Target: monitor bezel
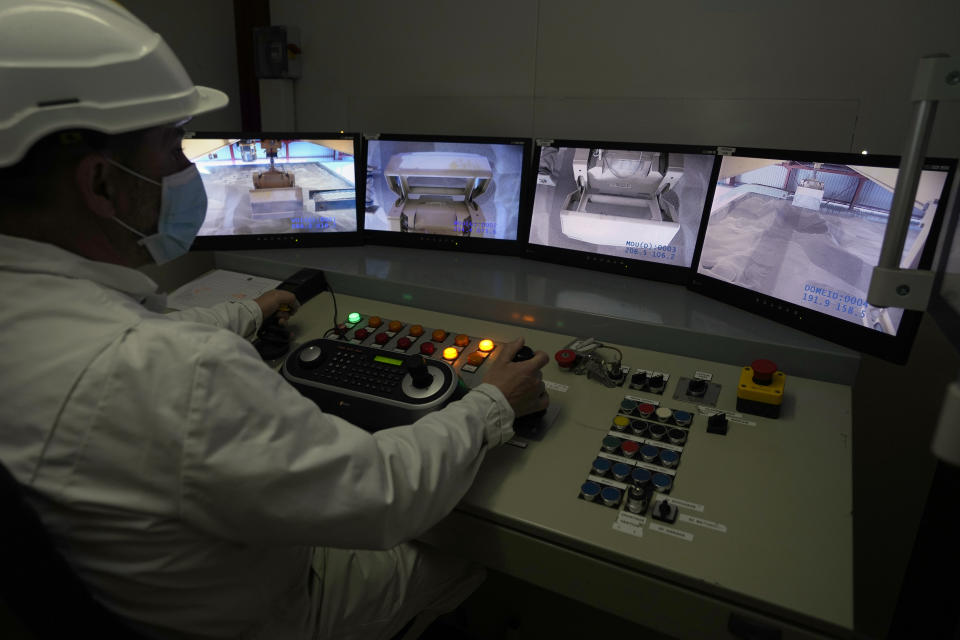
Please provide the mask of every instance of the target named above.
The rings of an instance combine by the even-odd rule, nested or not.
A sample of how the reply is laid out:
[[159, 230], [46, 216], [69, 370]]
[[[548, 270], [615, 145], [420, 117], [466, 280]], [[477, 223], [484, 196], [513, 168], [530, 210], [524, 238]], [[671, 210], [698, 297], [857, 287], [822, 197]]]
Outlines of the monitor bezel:
[[201, 131], [187, 130], [184, 137], [197, 138], [222, 138], [226, 139], [239, 138], [303, 140], [313, 139], [352, 140], [354, 147], [355, 211], [357, 226], [356, 231], [318, 233], [304, 232], [277, 234], [265, 234], [214, 236], [197, 236], [190, 250], [234, 250], [344, 246], [359, 245], [363, 244], [361, 207], [362, 201], [361, 165], [356, 151], [362, 147], [362, 135], [358, 132], [301, 132], [273, 132]]
[[529, 225], [527, 201], [531, 151], [533, 142], [531, 138], [494, 136], [472, 136], [437, 134], [408, 134], [381, 133], [363, 135], [362, 161], [363, 187], [358, 193], [358, 203], [365, 208], [365, 199], [369, 141], [412, 142], [430, 142], [519, 145], [522, 149], [517, 235], [515, 240], [491, 238], [479, 238], [365, 229], [365, 215], [359, 216], [364, 223], [361, 227], [365, 244], [393, 246], [519, 256], [523, 251], [523, 241], [522, 230]]
[[[536, 187], [536, 170], [538, 166], [541, 150], [546, 147], [563, 147], [586, 148], [601, 147], [607, 149], [663, 152], [714, 156], [714, 166], [711, 171], [711, 178], [717, 171], [717, 146], [668, 144], [602, 140], [566, 139], [537, 139], [531, 161], [527, 222], [524, 232], [524, 257], [546, 262], [676, 284], [686, 284], [690, 274], [690, 267], [682, 265], [673, 265], [636, 259], [622, 258], [608, 255], [587, 253], [577, 250], [530, 243], [530, 235]], [[712, 190], [709, 184], [704, 206], [709, 203]]]
[[951, 259], [954, 240], [960, 240], [960, 185], [954, 184], [951, 196], [951, 200], [948, 204], [950, 211], [945, 220], [945, 228], [941, 231], [940, 246], [940, 254], [936, 259], [934, 281], [928, 312], [940, 328], [942, 334], [950, 343], [956, 354], [960, 356], [960, 310], [953, 301], [948, 301], [943, 295], [943, 286], [946, 276], [951, 273], [948, 268]]
[[[753, 291], [700, 273], [699, 266], [717, 182], [723, 157], [730, 156], [821, 162], [836, 164], [900, 168], [900, 156], [793, 150], [737, 147], [733, 148], [718, 148], [719, 159], [714, 168], [687, 286], [689, 290], [714, 298], [848, 348], [898, 364], [906, 363], [923, 314], [919, 311], [905, 310], [896, 336], [871, 329], [771, 296]], [[934, 168], [947, 171], [943, 194], [918, 265], [919, 269], [929, 269], [939, 241], [940, 230], [945, 216], [946, 203], [956, 173], [957, 163], [955, 159], [927, 157], [923, 164], [923, 169]]]

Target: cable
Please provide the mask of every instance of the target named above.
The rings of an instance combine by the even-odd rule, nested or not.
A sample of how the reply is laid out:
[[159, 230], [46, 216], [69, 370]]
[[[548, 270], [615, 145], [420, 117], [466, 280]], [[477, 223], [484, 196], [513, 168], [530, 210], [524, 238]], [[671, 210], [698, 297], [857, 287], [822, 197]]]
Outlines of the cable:
[[[337, 304], [334, 291], [328, 280], [327, 284], [327, 288], [330, 292], [333, 303], [334, 308], [332, 324], [332, 328], [326, 331], [323, 336], [325, 338], [332, 332], [337, 333], [337, 325], [338, 311]], [[338, 333], [338, 340], [342, 337]]]

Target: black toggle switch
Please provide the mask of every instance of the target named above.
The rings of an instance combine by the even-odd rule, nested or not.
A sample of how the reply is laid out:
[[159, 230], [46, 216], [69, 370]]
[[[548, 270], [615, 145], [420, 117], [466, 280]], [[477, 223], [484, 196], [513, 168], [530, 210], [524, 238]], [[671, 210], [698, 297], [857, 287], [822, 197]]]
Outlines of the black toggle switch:
[[655, 519], [671, 524], [675, 523], [678, 515], [678, 508], [674, 505], [670, 504], [666, 498], [658, 503], [652, 514]]
[[700, 379], [691, 379], [688, 384], [687, 394], [691, 396], [703, 396], [706, 392], [708, 388], [708, 384], [706, 380]]
[[708, 420], [707, 432], [720, 435], [726, 435], [728, 430], [728, 422], [725, 413], [718, 413], [709, 417]]

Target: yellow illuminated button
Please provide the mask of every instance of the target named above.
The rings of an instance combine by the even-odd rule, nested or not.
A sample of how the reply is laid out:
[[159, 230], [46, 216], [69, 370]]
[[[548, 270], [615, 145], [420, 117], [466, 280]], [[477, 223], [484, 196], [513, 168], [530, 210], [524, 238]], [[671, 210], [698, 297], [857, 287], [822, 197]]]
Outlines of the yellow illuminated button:
[[461, 347], [466, 346], [469, 342], [469, 337], [465, 334], [458, 334], [454, 340], [454, 344]]
[[400, 331], [403, 327], [403, 323], [399, 321], [395, 320], [389, 323], [388, 328], [389, 331], [395, 333]]
[[485, 359], [485, 355], [477, 351], [476, 351], [468, 355], [467, 364], [477, 367], [481, 365]]
[[409, 335], [414, 337], [418, 337], [422, 336], [424, 332], [424, 328], [420, 324], [416, 324], [410, 327]]
[[448, 347], [443, 350], [442, 355], [444, 359], [449, 360], [454, 360], [459, 356], [459, 351], [454, 347]]
[[368, 320], [368, 326], [375, 328], [377, 328], [381, 326], [383, 322], [379, 316], [371, 316]]
[[488, 339], [484, 339], [479, 342], [478, 347], [480, 351], [487, 352], [491, 352], [494, 348], [494, 342]]
[[444, 330], [436, 329], [432, 334], [432, 340], [436, 342], [442, 342], [446, 338], [447, 334]]

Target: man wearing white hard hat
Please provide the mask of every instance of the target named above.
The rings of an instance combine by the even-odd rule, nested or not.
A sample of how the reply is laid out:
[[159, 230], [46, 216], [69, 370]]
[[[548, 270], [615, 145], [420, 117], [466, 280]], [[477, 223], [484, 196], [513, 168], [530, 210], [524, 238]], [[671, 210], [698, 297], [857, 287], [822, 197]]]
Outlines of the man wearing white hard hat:
[[462, 399], [412, 425], [368, 433], [321, 411], [263, 363], [247, 339], [282, 305], [297, 305], [291, 293], [274, 291], [256, 300], [168, 314], [153, 282], [134, 267], [168, 261], [186, 252], [203, 220], [207, 200], [198, 173], [181, 153], [182, 122], [228, 103], [222, 92], [194, 85], [164, 41], [118, 4], [104, 0], [0, 0], [0, 299], [0, 459], [89, 593], [128, 627], [149, 638], [388, 638], [401, 632], [415, 638], [437, 614], [454, 609], [480, 582], [482, 571], [409, 542], [449, 513], [470, 485], [487, 451], [511, 437], [513, 417], [547, 407], [540, 370], [548, 359], [542, 353], [522, 364], [508, 361], [523, 342], [512, 343], [481, 384]]

